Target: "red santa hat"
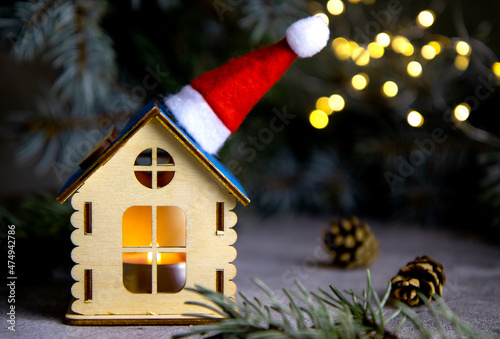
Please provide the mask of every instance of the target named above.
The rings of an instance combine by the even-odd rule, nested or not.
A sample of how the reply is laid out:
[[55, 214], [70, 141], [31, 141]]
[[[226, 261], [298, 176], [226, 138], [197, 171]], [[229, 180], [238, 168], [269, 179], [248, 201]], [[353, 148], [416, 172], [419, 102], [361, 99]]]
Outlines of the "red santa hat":
[[194, 79], [191, 84], [183, 87], [179, 93], [167, 97], [165, 102], [178, 122], [205, 151], [211, 154], [216, 153], [233, 132], [238, 128], [251, 109], [285, 72], [297, 56], [303, 58], [312, 56], [324, 48], [329, 38], [329, 29], [326, 23], [318, 16], [313, 16], [297, 21], [287, 29], [285, 38], [272, 45], [231, 60], [223, 66], [208, 72]]

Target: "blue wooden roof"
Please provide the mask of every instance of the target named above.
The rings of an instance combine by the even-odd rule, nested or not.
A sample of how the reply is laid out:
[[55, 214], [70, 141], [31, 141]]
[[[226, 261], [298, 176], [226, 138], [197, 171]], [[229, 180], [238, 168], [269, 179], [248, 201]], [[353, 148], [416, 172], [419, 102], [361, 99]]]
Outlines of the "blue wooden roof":
[[110, 159], [125, 143], [138, 130], [152, 119], [157, 118], [170, 133], [171, 133], [231, 192], [243, 205], [247, 205], [250, 201], [239, 181], [232, 173], [228, 171], [220, 161], [212, 155], [206, 152], [177, 124], [168, 107], [155, 101], [151, 101], [140, 110], [137, 114], [132, 117], [114, 142], [110, 145], [97, 157], [95, 161], [86, 168], [80, 169], [69, 179], [61, 190], [57, 197], [58, 201], [62, 203], [74, 193], [77, 189], [83, 185], [87, 178], [91, 176], [96, 170]]

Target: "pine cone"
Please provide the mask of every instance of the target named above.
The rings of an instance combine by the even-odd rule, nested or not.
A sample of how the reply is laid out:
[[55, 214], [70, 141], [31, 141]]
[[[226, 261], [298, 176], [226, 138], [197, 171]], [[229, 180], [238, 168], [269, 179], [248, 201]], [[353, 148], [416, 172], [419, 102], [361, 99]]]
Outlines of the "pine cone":
[[331, 256], [333, 265], [345, 268], [366, 267], [372, 264], [378, 255], [379, 245], [377, 240], [366, 223], [362, 223], [355, 217], [338, 221], [331, 221], [328, 229], [323, 231], [323, 242], [325, 249]]
[[392, 286], [391, 293], [392, 297], [400, 300], [410, 306], [415, 306], [424, 304], [424, 300], [420, 298], [417, 292], [420, 292], [431, 301], [434, 294], [441, 296], [446, 279], [442, 265], [426, 255], [422, 257], [417, 257], [414, 261], [410, 262], [404, 267], [399, 270], [398, 275], [391, 280]]

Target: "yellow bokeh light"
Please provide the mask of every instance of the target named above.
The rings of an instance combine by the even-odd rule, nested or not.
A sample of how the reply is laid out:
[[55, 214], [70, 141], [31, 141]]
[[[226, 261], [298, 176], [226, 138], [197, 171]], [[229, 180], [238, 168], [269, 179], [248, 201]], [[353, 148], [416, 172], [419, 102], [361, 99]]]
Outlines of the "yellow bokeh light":
[[405, 37], [401, 36], [398, 35], [393, 38], [391, 45], [392, 49], [396, 52], [401, 54], [404, 49], [404, 47], [408, 42], [408, 41]]
[[431, 26], [434, 22], [435, 18], [435, 14], [430, 10], [425, 10], [421, 12], [418, 15], [416, 20], [418, 25], [423, 28], [427, 28]]
[[338, 46], [340, 45], [344, 45], [349, 44], [349, 42], [346, 38], [340, 37], [336, 37], [332, 42], [332, 46], [334, 49]]
[[496, 77], [500, 77], [500, 62], [495, 62], [492, 67], [492, 71], [493, 71]]
[[351, 54], [360, 47], [356, 42], [351, 40], [350, 42], [349, 40], [349, 43]]
[[335, 53], [336, 57], [340, 60], [347, 60], [351, 55], [351, 46], [348, 40], [344, 38], [340, 37], [335, 39], [334, 39], [332, 43], [332, 47]]
[[410, 56], [413, 55], [414, 51], [414, 48], [412, 44], [411, 43], [407, 43], [409, 44], [406, 44], [404, 49], [402, 53], [402, 54], [406, 56]]
[[465, 103], [460, 103], [462, 104], [457, 105], [454, 110], [454, 115], [456, 119], [460, 121], [464, 121], [468, 119], [471, 110], [469, 105]]
[[337, 94], [333, 94], [329, 99], [328, 102], [330, 107], [334, 112], [338, 112], [344, 109], [345, 105], [345, 102], [342, 96]]
[[326, 6], [329, 13], [330, 13], [333, 15], [340, 15], [344, 10], [344, 3], [340, 0], [329, 0]]
[[359, 90], [363, 90], [367, 86], [369, 82], [369, 78], [367, 74], [363, 73], [359, 73], [353, 77], [351, 82], [354, 89]]
[[366, 49], [362, 47], [358, 47], [358, 48], [354, 50], [352, 54], [352, 58], [356, 64], [356, 65], [360, 66], [364, 66], [368, 64], [370, 60], [370, 55]]
[[392, 81], [386, 81], [382, 87], [382, 93], [388, 97], [393, 97], [397, 95], [398, 91], [398, 87], [396, 83]]
[[414, 47], [413, 46], [406, 37], [398, 35], [397, 37], [396, 35], [392, 41], [391, 46], [394, 51], [400, 54], [402, 54], [406, 56], [410, 56], [412, 55], [414, 51]]
[[464, 41], [458, 41], [455, 47], [458, 54], [462, 56], [467, 56], [471, 53], [471, 49], [469, 44]]
[[325, 13], [319, 12], [314, 15], [318, 17], [320, 17], [328, 26], [329, 24], [329, 20], [328, 16]]
[[422, 126], [424, 122], [424, 118], [423, 117], [419, 112], [415, 111], [412, 111], [408, 113], [407, 117], [407, 121], [410, 126], [415, 127], [420, 127]]
[[411, 61], [408, 65], [407, 67], [407, 71], [410, 76], [415, 77], [419, 77], [422, 73], [422, 66], [419, 62], [415, 61]]
[[455, 57], [455, 59], [454, 64], [457, 69], [461, 71], [465, 71], [468, 68], [469, 64], [469, 58], [466, 56], [459, 55]]
[[436, 55], [440, 53], [441, 51], [441, 44], [439, 42], [435, 41], [432, 41], [427, 44], [432, 47], [432, 49], [433, 47], [436, 53]]
[[385, 47], [389, 46], [391, 42], [391, 38], [387, 33], [383, 32], [378, 34], [377, 35], [375, 39], [375, 40], [380, 46]]
[[428, 45], [424, 45], [421, 49], [421, 53], [422, 57], [428, 60], [429, 60], [433, 59], [436, 55], [436, 51], [432, 46]]
[[328, 125], [329, 121], [328, 115], [324, 112], [320, 110], [315, 110], [310, 113], [309, 117], [309, 121], [312, 126], [317, 129], [322, 129], [324, 128]]
[[347, 0], [351, 3], [358, 3], [362, 0]]
[[329, 104], [329, 98], [327, 97], [321, 97], [317, 100], [316, 105], [316, 109], [324, 112], [327, 114], [331, 114], [333, 111]]
[[373, 42], [369, 44], [367, 48], [369, 54], [371, 58], [377, 59], [382, 57], [384, 54], [384, 47], [383, 47], [379, 44], [377, 42]]

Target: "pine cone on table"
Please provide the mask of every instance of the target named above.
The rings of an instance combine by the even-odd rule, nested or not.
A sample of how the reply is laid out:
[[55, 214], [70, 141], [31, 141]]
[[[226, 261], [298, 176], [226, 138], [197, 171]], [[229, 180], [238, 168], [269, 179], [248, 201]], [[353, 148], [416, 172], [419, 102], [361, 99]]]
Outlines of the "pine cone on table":
[[422, 293], [426, 297], [431, 301], [434, 294], [441, 296], [446, 279], [442, 265], [431, 258], [427, 256], [417, 257], [417, 258], [399, 270], [398, 274], [391, 281], [392, 285], [391, 294], [393, 298], [400, 300], [410, 306], [416, 306], [424, 304], [424, 300], [421, 299], [418, 292]]
[[330, 222], [329, 228], [323, 231], [323, 244], [325, 249], [331, 257], [333, 265], [345, 268], [366, 267], [372, 264], [378, 256], [379, 248], [378, 242], [368, 225], [359, 221], [359, 218], [353, 217]]

